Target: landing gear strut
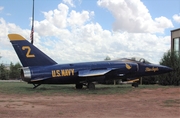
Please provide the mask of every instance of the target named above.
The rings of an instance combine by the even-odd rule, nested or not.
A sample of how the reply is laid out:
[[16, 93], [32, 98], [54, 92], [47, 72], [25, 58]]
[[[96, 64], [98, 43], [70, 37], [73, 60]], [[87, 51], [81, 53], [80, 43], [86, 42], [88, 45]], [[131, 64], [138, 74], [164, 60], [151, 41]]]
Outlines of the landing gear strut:
[[41, 85], [42, 84], [36, 84], [38, 85], [34, 84], [32, 85], [34, 85], [33, 89], [34, 89]]

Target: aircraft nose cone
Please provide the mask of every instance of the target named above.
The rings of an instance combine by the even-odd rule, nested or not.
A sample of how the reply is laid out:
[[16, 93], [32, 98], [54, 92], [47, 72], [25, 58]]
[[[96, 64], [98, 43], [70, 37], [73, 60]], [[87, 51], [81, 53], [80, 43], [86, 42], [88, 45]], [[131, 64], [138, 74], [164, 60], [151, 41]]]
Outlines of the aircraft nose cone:
[[168, 68], [167, 66], [166, 71], [169, 72], [173, 71], [173, 69], [169, 67]]
[[163, 66], [160, 68], [161, 72], [166, 73], [173, 71], [173, 69], [169, 67], [165, 66]]

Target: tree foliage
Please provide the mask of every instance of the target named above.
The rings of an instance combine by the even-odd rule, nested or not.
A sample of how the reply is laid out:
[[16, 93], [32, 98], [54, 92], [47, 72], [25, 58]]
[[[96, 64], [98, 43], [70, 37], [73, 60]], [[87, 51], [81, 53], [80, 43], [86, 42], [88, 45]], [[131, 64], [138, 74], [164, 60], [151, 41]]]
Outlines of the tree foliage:
[[10, 66], [9, 79], [19, 79], [20, 77], [20, 69], [21, 67], [20, 63], [16, 63], [15, 65], [11, 62]]
[[110, 60], [112, 59], [108, 56], [105, 56], [107, 57], [103, 60]]
[[0, 79], [2, 80], [6, 80], [8, 77], [8, 71], [6, 69], [4, 64], [0, 64]]
[[158, 77], [159, 84], [164, 85], [178, 85], [176, 86], [180, 85], [180, 53], [174, 52], [172, 52], [168, 51], [168, 52], [164, 54], [163, 58], [161, 59], [160, 64], [163, 65], [170, 67], [174, 70], [173, 71], [169, 73], [160, 75]]
[[0, 78], [1, 80], [14, 79], [19, 79], [20, 77], [20, 69], [18, 68], [22, 68], [21, 67], [20, 63], [16, 63], [15, 66], [12, 62], [9, 67], [5, 66], [4, 64], [0, 64]]
[[143, 77], [142, 78], [142, 83], [146, 85], [152, 84], [156, 84], [157, 81], [157, 77], [155, 76], [145, 76]]

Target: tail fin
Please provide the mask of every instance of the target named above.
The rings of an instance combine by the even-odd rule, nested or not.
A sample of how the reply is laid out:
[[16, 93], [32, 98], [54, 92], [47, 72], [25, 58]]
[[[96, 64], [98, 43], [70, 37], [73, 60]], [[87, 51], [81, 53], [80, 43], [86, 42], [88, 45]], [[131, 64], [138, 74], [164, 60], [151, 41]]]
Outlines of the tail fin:
[[26, 40], [25, 38], [18, 34], [8, 34], [8, 36], [20, 60], [23, 66], [23, 67], [32, 66], [41, 66], [57, 64], [57, 63], [41, 51], [33, 45]]

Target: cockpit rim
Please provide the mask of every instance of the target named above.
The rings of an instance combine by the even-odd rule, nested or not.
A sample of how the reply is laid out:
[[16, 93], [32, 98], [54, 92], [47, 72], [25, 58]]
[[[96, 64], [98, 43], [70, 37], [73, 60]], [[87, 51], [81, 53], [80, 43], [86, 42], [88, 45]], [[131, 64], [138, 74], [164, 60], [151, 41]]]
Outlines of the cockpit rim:
[[152, 64], [150, 62], [143, 58], [139, 57], [132, 57], [128, 58], [120, 58], [117, 60], [126, 61], [133, 62], [131, 61], [135, 62], [133, 61], [138, 62], [148, 64]]

